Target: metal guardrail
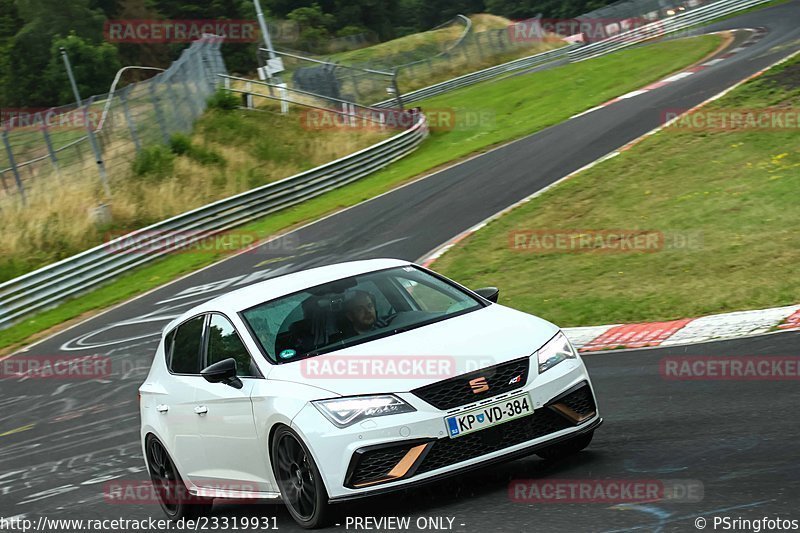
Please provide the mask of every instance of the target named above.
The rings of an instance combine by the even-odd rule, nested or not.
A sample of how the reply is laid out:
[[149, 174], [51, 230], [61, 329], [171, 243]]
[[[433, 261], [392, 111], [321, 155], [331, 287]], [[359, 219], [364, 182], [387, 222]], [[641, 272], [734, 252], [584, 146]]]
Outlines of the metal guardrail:
[[[177, 232], [196, 232], [198, 238], [181, 240], [185, 245], [248, 222], [275, 211], [298, 203], [358, 179], [393, 162], [414, 150], [427, 135], [427, 123], [423, 114], [418, 114], [419, 120], [409, 129], [389, 139], [351, 155], [308, 171], [208, 205], [134, 232], [62, 261], [0, 284], [0, 329], [7, 327], [22, 316], [41, 310], [94, 287], [124, 272], [169, 253], [173, 235]], [[404, 101], [411, 102], [437, 95], [502, 75], [559, 60], [581, 61], [698, 25], [770, 0], [719, 0], [712, 4], [620, 34], [605, 41], [582, 46], [570, 45], [558, 49], [516, 60], [468, 74], [403, 95]], [[390, 107], [394, 100], [388, 100], [372, 106], [379, 108]], [[136, 249], [147, 249], [147, 254], [138, 254]]]
[[627, 47], [693, 27], [766, 2], [771, 0], [719, 0], [711, 4], [700, 7], [616, 35], [607, 39], [583, 46], [568, 53], [571, 62], [577, 62], [620, 50]]
[[[464, 87], [501, 76], [501, 75], [539, 66], [561, 60], [576, 62], [596, 57], [698, 25], [769, 1], [771, 0], [717, 0], [716, 2], [681, 13], [614, 36], [608, 39], [587, 45], [572, 44], [553, 50], [518, 59], [461, 76], [407, 93], [402, 94], [403, 103], [410, 103], [449, 92]], [[374, 103], [372, 107], [388, 108], [395, 104], [395, 99]]]
[[82, 253], [4, 283], [0, 284], [0, 329], [7, 327], [25, 315], [47, 308], [70, 297], [93, 288], [107, 280], [138, 266], [154, 260], [174, 250], [175, 235], [180, 235], [182, 247], [204, 239], [216, 233], [236, 227], [278, 210], [294, 205], [356, 180], [384, 167], [413, 151], [428, 134], [427, 120], [421, 113], [412, 127], [388, 139], [350, 155], [296, 175], [199, 208], [133, 232]]
[[[535, 67], [559, 60], [565, 60], [569, 51], [577, 47], [577, 45], [568, 45], [560, 48], [518, 59], [461, 76], [417, 90], [402, 94], [403, 103], [409, 103], [446, 93], [459, 88], [471, 85], [509, 73]], [[387, 108], [395, 105], [395, 99], [390, 99], [373, 104], [372, 107]]]

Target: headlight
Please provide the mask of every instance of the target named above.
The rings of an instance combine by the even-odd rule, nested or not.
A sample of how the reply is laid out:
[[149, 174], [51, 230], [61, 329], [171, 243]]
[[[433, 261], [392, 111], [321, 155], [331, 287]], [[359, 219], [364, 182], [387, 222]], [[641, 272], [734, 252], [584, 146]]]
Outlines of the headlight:
[[559, 331], [559, 333], [549, 341], [541, 348], [537, 351], [538, 363], [538, 369], [540, 374], [553, 367], [566, 359], [575, 359], [577, 356], [575, 350], [563, 332]]
[[312, 402], [321, 413], [336, 426], [342, 428], [349, 426], [363, 419], [416, 411], [413, 407], [394, 395], [377, 395], [375, 396], [347, 397]]

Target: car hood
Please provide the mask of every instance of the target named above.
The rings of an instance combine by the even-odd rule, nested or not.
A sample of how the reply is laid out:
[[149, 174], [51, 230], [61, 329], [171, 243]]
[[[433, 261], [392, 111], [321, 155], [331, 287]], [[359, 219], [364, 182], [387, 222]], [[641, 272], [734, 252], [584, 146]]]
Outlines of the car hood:
[[531, 355], [558, 332], [558, 327], [540, 318], [499, 305], [493, 304], [482, 309], [404, 332], [300, 361], [272, 366], [267, 379], [302, 383], [345, 396], [377, 393], [404, 392], [455, 376]]

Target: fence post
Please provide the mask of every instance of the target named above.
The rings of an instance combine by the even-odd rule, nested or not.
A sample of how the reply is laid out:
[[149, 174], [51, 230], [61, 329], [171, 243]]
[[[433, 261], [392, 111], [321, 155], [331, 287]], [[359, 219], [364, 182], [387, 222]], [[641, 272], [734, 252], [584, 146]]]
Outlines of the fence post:
[[19, 173], [8, 138], [8, 133], [7, 129], [3, 129], [2, 135], [3, 141], [7, 154], [8, 160], [20, 194], [23, 204], [26, 202], [25, 192]]
[[104, 191], [107, 197], [111, 197], [111, 193], [100, 147], [95, 138], [93, 124], [89, 117], [89, 108], [93, 101], [94, 97], [90, 97], [84, 108], [84, 120], [86, 124], [88, 138], [95, 157], [95, 162], [97, 165], [98, 171]]
[[135, 123], [131, 115], [127, 100], [127, 95], [130, 86], [124, 89], [120, 92], [119, 97], [123, 109], [123, 113], [137, 154], [141, 151], [141, 145], [139, 140]]
[[149, 88], [157, 122], [165, 144], [169, 144], [170, 138], [169, 132], [166, 126], [163, 115], [161, 110], [156, 92], [156, 84], [161, 82], [151, 82]]
[[51, 162], [57, 175], [59, 179], [61, 179], [61, 175], [57, 157], [50, 138], [49, 132], [47, 128], [46, 122], [43, 122], [41, 129], [46, 145]]
[[507, 32], [503, 30], [496, 30], [497, 40], [499, 45], [499, 49], [502, 51], [506, 51], [506, 44], [504, 38], [507, 34]]
[[398, 108], [402, 111], [404, 108], [403, 102], [398, 85], [397, 80], [397, 76], [398, 70], [394, 68], [392, 76], [392, 85], [395, 92], [395, 97], [398, 104]]

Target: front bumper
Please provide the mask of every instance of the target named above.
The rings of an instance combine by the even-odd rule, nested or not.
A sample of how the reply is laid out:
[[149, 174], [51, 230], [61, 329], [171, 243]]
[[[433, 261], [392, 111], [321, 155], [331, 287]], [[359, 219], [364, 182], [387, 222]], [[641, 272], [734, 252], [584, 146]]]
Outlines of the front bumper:
[[522, 388], [484, 400], [488, 402], [524, 392], [529, 394], [534, 406], [534, 414], [453, 439], [448, 436], [444, 418], [474, 408], [474, 403], [446, 411], [437, 409], [410, 393], [397, 394], [416, 408], [416, 412], [369, 419], [343, 429], [336, 428], [311, 405], [306, 406], [291, 424], [302, 435], [317, 463], [324, 479], [331, 501], [342, 501], [405, 488], [493, 463], [533, 453], [538, 449], [592, 430], [601, 423], [590, 381], [582, 361], [578, 359], [565, 361], [542, 375], [530, 376]]

